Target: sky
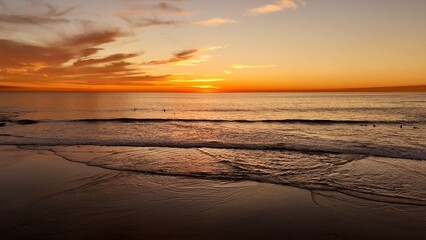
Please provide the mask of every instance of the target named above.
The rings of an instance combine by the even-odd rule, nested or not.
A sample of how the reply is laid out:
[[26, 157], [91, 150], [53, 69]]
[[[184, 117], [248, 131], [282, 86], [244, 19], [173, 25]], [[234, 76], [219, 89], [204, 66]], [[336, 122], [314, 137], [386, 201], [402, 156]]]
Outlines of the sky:
[[317, 90], [426, 85], [426, 1], [420, 0], [202, 0], [0, 0], [0, 91], [128, 91], [173, 92], [307, 91]]

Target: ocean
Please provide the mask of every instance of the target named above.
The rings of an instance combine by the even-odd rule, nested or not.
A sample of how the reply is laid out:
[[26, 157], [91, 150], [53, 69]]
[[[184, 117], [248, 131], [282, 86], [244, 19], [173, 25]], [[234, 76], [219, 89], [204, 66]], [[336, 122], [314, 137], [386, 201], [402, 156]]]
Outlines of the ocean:
[[304, 189], [337, 192], [373, 201], [426, 206], [426, 93], [214, 93], [0, 93], [0, 145], [15, 145], [21, 148], [45, 149], [71, 161], [110, 169], [140, 173], [228, 181], [253, 181], [292, 186]]

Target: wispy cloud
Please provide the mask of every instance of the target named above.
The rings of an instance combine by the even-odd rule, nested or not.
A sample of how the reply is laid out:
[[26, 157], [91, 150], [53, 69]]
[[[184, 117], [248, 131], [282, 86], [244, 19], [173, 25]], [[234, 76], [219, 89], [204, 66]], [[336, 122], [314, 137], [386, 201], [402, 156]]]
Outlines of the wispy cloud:
[[207, 52], [224, 48], [224, 46], [209, 46], [211, 47], [207, 47], [196, 49], [190, 49], [181, 51], [174, 53], [172, 57], [167, 59], [155, 60], [143, 63], [145, 65], [156, 65], [173, 64], [183, 66], [191, 66], [195, 64], [197, 64], [208, 61], [211, 57], [209, 55], [201, 54]]
[[199, 52], [199, 50], [197, 49], [191, 49], [187, 50], [183, 50], [172, 55], [174, 56], [168, 59], [158, 60], [154, 60], [144, 63], [147, 65], [160, 65], [164, 64], [175, 63], [185, 61], [195, 57], [195, 54]]
[[89, 59], [79, 60], [73, 63], [74, 66], [82, 66], [95, 65], [107, 63], [111, 62], [122, 61], [131, 58], [133, 58], [140, 55], [138, 54], [132, 53], [128, 54], [120, 53], [119, 54], [115, 54], [102, 58], [95, 58]]
[[145, 18], [132, 19], [123, 17], [121, 18], [127, 22], [127, 23], [133, 27], [142, 27], [159, 26], [164, 25], [162, 26], [173, 25], [178, 25], [183, 23], [179, 21], [161, 19], [157, 17]]
[[243, 65], [237, 64], [232, 66], [233, 69], [240, 69], [238, 70], [245, 69], [262, 68], [273, 68], [277, 66], [275, 65]]
[[158, 4], [146, 6], [147, 5], [134, 6], [118, 12], [116, 15], [122, 17], [135, 17], [148, 14], [153, 15], [176, 14], [189, 15], [192, 13], [189, 11], [166, 2], [162, 2]]
[[112, 29], [99, 30], [86, 32], [74, 35], [70, 37], [67, 37], [58, 43], [64, 47], [74, 47], [78, 49], [85, 47], [92, 47], [115, 41], [119, 38], [126, 35], [124, 33], [115, 28], [110, 28]]
[[225, 80], [222, 78], [199, 78], [195, 79], [180, 79], [170, 80], [170, 82], [175, 82], [184, 83], [193, 82], [191, 83], [198, 82], [219, 82]]
[[220, 25], [236, 23], [236, 21], [234, 20], [220, 17], [217, 17], [202, 21], [197, 21], [193, 22], [193, 24], [200, 25], [202, 25], [210, 27], [216, 27]]
[[70, 12], [75, 8], [69, 8], [62, 10], [60, 10], [53, 6], [49, 4], [45, 4], [46, 11], [43, 13], [35, 15], [31, 15], [9, 14], [0, 14], [0, 23], [11, 24], [37, 24], [60, 23], [65, 23], [70, 21], [62, 17]]
[[[289, 9], [296, 9], [299, 7], [298, 6], [295, 1], [291, 0], [279, 0], [279, 1], [261, 6], [254, 8], [253, 8], [248, 11], [250, 13], [248, 14], [255, 15], [266, 14], [270, 13], [283, 11]], [[304, 4], [304, 1], [302, 1], [302, 4]]]
[[225, 45], [223, 46], [210, 46], [199, 49], [203, 52], [212, 51], [226, 48], [230, 46], [231, 45]]
[[[158, 26], [175, 25], [184, 24], [184, 22], [180, 20], [172, 20], [164, 19], [164, 15], [191, 15], [190, 11], [184, 9], [163, 1], [159, 3], [154, 5], [146, 5], [134, 6], [124, 10], [118, 12], [114, 15], [120, 18], [127, 22], [131, 27], [143, 27]], [[181, 1], [172, 1], [176, 3]]]

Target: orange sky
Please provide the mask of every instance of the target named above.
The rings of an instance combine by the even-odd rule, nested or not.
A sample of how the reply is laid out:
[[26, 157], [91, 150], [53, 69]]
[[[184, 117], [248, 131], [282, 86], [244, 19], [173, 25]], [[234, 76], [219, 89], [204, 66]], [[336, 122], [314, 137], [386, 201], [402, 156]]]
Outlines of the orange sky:
[[[0, 91], [140, 91], [177, 92], [300, 91], [373, 88], [380, 87], [426, 85], [426, 32], [423, 27], [426, 20], [426, 1], [371, 0], [348, 1], [332, 0], [312, 1], [294, 0], [213, 0], [94, 0], [90, 1], [20, 0], [12, 1], [0, 0]], [[410, 89], [424, 91], [424, 86]]]

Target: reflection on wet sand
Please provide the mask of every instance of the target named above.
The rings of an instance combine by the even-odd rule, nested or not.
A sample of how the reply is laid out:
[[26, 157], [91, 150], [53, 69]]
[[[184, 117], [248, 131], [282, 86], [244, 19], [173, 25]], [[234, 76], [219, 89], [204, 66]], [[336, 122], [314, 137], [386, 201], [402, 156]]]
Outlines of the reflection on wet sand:
[[247, 181], [227, 182], [188, 178], [152, 175], [115, 171], [69, 162], [45, 150], [26, 150], [9, 146], [0, 148], [3, 153], [0, 169], [0, 183], [2, 204], [0, 210], [2, 216], [11, 216], [0, 220], [0, 235], [2, 239], [21, 239], [30, 236], [45, 239], [162, 239], [166, 238], [183, 239], [260, 239], [266, 236], [271, 239], [282, 239], [283, 234], [290, 239], [301, 238], [328, 239], [332, 238], [359, 239], [376, 239], [381, 236], [396, 239], [414, 239], [425, 234], [424, 208], [418, 207], [368, 201], [324, 191], [312, 192], [289, 187]]

